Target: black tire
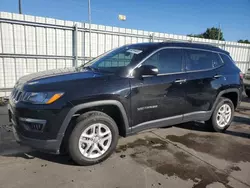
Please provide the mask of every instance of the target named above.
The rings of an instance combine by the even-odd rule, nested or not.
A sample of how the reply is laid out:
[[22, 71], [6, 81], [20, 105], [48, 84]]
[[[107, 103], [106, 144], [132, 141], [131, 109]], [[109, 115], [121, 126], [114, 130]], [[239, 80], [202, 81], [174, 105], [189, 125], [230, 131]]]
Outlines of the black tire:
[[[76, 164], [84, 166], [96, 164], [101, 162], [108, 158], [113, 152], [115, 149], [118, 141], [119, 133], [118, 128], [115, 122], [111, 117], [106, 114], [102, 112], [94, 111], [90, 112], [88, 112], [78, 117], [76, 121], [76, 125], [71, 134], [69, 138], [69, 145], [68, 143], [69, 150], [69, 154], [70, 156]], [[83, 131], [90, 126], [96, 123], [101, 123], [106, 125], [110, 130], [112, 135], [112, 139], [111, 144], [107, 151], [99, 157], [97, 158], [91, 159], [84, 156], [80, 151], [79, 146], [78, 148], [79, 140], [79, 139]]]
[[245, 92], [248, 98], [250, 98], [250, 90], [245, 90]]
[[[72, 125], [71, 131], [70, 129], [68, 134], [67, 132], [64, 138], [63, 142], [61, 146], [60, 152], [60, 156], [70, 155], [69, 154], [69, 150], [68, 152], [69, 146], [69, 138], [72, 132], [75, 127], [75, 126]], [[70, 122], [72, 123], [76, 125], [76, 124], [85, 119], [89, 116], [94, 113], [98, 113], [100, 111], [91, 111], [87, 112], [81, 115], [77, 118], [75, 122]]]
[[[208, 130], [219, 132], [223, 132], [230, 126], [233, 119], [234, 113], [234, 105], [230, 99], [226, 98], [222, 98], [224, 97], [220, 98], [218, 103], [215, 108], [211, 117], [207, 122], [206, 120], [207, 127], [210, 129]], [[231, 110], [231, 115], [230, 119], [227, 124], [223, 127], [220, 127], [217, 123], [217, 115], [219, 108], [223, 105], [225, 104], [228, 104], [230, 106]]]

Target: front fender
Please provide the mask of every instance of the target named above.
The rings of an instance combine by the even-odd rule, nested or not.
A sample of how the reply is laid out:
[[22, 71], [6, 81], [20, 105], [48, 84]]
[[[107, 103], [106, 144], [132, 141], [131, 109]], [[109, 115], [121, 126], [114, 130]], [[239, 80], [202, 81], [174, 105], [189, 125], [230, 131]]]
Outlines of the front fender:
[[114, 105], [118, 107], [122, 115], [122, 116], [124, 123], [126, 133], [132, 132], [129, 126], [129, 123], [127, 115], [125, 110], [123, 106], [119, 101], [115, 100], [101, 100], [99, 101], [89, 102], [77, 105], [72, 108], [68, 113], [64, 120], [60, 129], [57, 137], [62, 141], [62, 137], [63, 138], [67, 128], [73, 116], [77, 111], [88, 108], [92, 107], [96, 107], [106, 105]]

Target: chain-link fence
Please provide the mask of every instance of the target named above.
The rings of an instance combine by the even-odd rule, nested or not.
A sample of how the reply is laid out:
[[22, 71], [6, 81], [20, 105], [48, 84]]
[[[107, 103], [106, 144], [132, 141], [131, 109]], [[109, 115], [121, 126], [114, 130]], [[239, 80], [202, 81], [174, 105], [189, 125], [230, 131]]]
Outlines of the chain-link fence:
[[195, 42], [215, 45], [229, 51], [239, 68], [244, 72], [249, 68], [250, 60], [250, 45], [231, 42], [196, 38], [185, 36], [162, 33], [139, 30], [98, 25], [92, 24], [91, 41], [91, 49], [89, 49], [89, 25], [86, 23], [75, 22], [42, 17], [37, 17], [33, 16], [16, 14], [12, 13], [0, 12], [0, 96], [8, 96], [10, 90], [14, 85], [18, 78], [24, 75], [40, 71], [68, 67], [76, 66], [86, 62], [90, 57], [94, 57], [114, 48], [127, 44], [145, 42], [181, 41], [188, 42]]

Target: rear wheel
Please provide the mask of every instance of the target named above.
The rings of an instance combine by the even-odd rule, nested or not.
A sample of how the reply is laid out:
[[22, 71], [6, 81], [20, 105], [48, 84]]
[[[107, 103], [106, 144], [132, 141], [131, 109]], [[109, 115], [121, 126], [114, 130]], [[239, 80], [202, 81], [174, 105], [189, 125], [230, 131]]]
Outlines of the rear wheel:
[[72, 132], [69, 139], [69, 153], [73, 160], [79, 165], [92, 165], [100, 162], [108, 158], [112, 154], [116, 147], [118, 139], [118, 130], [117, 126], [115, 122], [111, 117], [104, 113], [100, 112], [94, 112], [88, 114], [88, 116], [84, 115], [82, 116], [86, 118], [79, 117], [76, 126]]
[[227, 98], [220, 98], [220, 99], [209, 121], [206, 122], [211, 129], [217, 132], [224, 132], [230, 125], [232, 121], [234, 113], [234, 106], [231, 100]]

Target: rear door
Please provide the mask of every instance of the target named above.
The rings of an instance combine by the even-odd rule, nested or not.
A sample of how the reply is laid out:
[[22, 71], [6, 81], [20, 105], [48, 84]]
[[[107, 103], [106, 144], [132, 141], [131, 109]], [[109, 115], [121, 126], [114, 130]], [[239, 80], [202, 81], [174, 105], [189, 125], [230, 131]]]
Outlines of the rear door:
[[217, 95], [220, 88], [223, 84], [225, 78], [222, 74], [221, 67], [223, 63], [218, 53], [204, 50], [188, 49], [184, 49], [185, 57], [185, 69], [188, 74], [187, 78], [187, 82], [186, 99], [188, 107], [184, 113], [192, 113], [205, 111], [209, 111]]
[[131, 78], [131, 85], [132, 91], [131, 104], [133, 121], [132, 125], [136, 125], [153, 120], [157, 120], [161, 119], [180, 115], [182, 120], [183, 111], [186, 107], [185, 97], [186, 77], [186, 73], [184, 72], [183, 51], [180, 49], [161, 49], [141, 64], [144, 65], [152, 65], [158, 68], [159, 72], [158, 76], [146, 76], [141, 79], [135, 78]]

